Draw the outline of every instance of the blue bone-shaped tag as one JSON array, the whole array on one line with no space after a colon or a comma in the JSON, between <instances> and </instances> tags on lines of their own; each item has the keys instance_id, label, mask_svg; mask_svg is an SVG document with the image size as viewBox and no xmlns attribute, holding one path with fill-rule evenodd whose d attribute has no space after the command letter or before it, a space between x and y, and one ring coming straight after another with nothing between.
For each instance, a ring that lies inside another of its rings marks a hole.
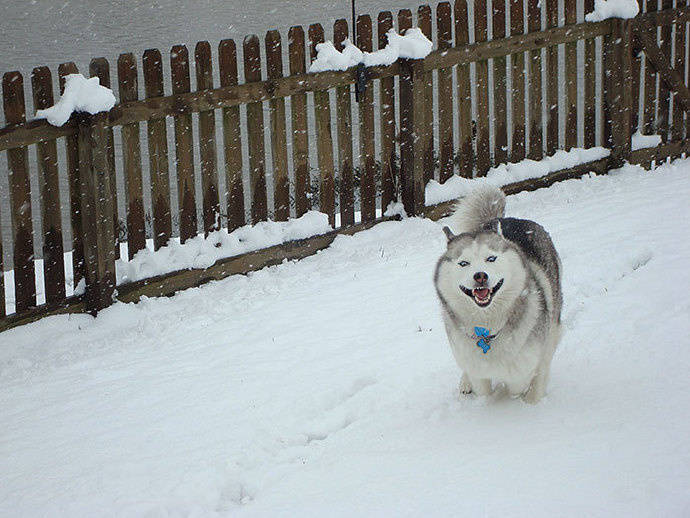
<instances>
[{"instance_id":1,"label":"blue bone-shaped tag","mask_svg":"<svg viewBox=\"0 0 690 518\"><path fill-rule=\"evenodd\" d=\"M480 338L476 343L477 346L481 348L483 353L485 354L489 351L491 347L489 343L492 337L490 335L490 330L482 327L476 326L474 329L475 335Z\"/></svg>"}]
</instances>

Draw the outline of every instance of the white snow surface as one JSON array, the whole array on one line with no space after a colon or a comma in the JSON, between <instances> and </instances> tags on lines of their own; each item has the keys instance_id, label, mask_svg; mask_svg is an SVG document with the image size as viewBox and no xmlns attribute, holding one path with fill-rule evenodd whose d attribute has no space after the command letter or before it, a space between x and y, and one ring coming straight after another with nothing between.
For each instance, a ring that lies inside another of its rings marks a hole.
<instances>
[{"instance_id":1,"label":"white snow surface","mask_svg":"<svg viewBox=\"0 0 690 518\"><path fill-rule=\"evenodd\" d=\"M632 150L655 147L660 145L662 141L661 135L656 134L650 135L644 135L638 129L632 136L631 140Z\"/></svg>"},{"instance_id":2,"label":"white snow surface","mask_svg":"<svg viewBox=\"0 0 690 518\"><path fill-rule=\"evenodd\" d=\"M578 165L610 156L610 150L602 147L594 147L592 148L574 148L568 151L558 150L554 154L539 161L528 159L515 163L504 163L490 169L485 177L468 179L455 175L442 184L435 180L428 182L425 191L426 204L431 205L455 199L464 196L479 182L500 186L527 179L537 178L559 170L574 167Z\"/></svg>"},{"instance_id":3,"label":"white snow surface","mask_svg":"<svg viewBox=\"0 0 690 518\"><path fill-rule=\"evenodd\" d=\"M320 72L330 70L342 71L362 63L366 66L389 65L395 62L398 58L421 59L427 56L433 48L433 44L423 33L420 28L411 28L406 31L404 35L400 35L392 29L387 32L388 43L385 48L372 52L363 52L348 39L345 39L342 52L338 51L330 40L316 45L317 56L309 67L309 72Z\"/></svg>"},{"instance_id":4,"label":"white snow surface","mask_svg":"<svg viewBox=\"0 0 690 518\"><path fill-rule=\"evenodd\" d=\"M500 393L485 399L458 396L459 371L450 353L432 281L434 266L446 243L441 224L417 217L382 224L353 236L339 236L331 247L311 257L186 290L173 297L112 306L94 319L85 315L57 316L0 334L0 515L5 516L453 516L687 516L690 506L690 377L690 242L687 238L690 161L682 160L648 173L632 165L606 176L587 177L508 197L507 214L537 220L550 232L563 260L564 335L554 360L547 398L533 407Z\"/></svg>"},{"instance_id":5,"label":"white snow surface","mask_svg":"<svg viewBox=\"0 0 690 518\"><path fill-rule=\"evenodd\" d=\"M46 119L53 126L63 126L74 112L86 112L92 114L110 110L117 102L112 90L101 85L98 77L86 78L81 74L70 74L65 77L65 88L63 94L54 106L36 112L36 119Z\"/></svg>"},{"instance_id":6,"label":"white snow surface","mask_svg":"<svg viewBox=\"0 0 690 518\"><path fill-rule=\"evenodd\" d=\"M326 214L315 211L309 211L300 217L283 222L265 221L239 228L229 233L224 229L211 233L206 237L202 234L188 240L182 245L176 238L167 245L153 252L153 242L147 243L147 248L141 250L130 260L120 259L116 261L116 275L118 285L179 270L208 268L221 259L276 245L325 233L332 230ZM128 257L125 252L121 257Z\"/></svg>"},{"instance_id":7,"label":"white snow surface","mask_svg":"<svg viewBox=\"0 0 690 518\"><path fill-rule=\"evenodd\" d=\"M611 18L619 18L628 19L635 18L639 12L639 6L637 0L595 0L594 11L585 15L585 21L590 22L596 22Z\"/></svg>"}]
</instances>

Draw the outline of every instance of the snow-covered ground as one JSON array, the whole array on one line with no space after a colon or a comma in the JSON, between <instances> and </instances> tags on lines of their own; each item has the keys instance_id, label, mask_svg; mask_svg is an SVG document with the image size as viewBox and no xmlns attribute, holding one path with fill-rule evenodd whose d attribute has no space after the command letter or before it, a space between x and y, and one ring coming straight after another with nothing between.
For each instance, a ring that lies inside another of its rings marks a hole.
<instances>
[{"instance_id":1,"label":"snow-covered ground","mask_svg":"<svg viewBox=\"0 0 690 518\"><path fill-rule=\"evenodd\" d=\"M0 516L362 516L687 516L690 512L690 302L689 235L690 161L680 161L651 173L630 167L609 176L567 181L539 191L508 197L508 214L536 219L550 231L564 262L565 334L555 358L547 398L534 407L498 394L485 400L458 397L459 372L449 351L432 284L432 269L446 241L438 223L420 219L386 223L351 237L340 236L330 248L310 258L214 283L167 298L111 307L96 318L63 315L0 334Z\"/></svg>"}]
</instances>

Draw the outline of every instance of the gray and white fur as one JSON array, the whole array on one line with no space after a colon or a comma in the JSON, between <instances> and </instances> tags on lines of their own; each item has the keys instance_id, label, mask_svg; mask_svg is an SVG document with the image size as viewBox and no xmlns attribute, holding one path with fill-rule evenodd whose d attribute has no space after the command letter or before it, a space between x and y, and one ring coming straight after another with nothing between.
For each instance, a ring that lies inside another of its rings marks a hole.
<instances>
[{"instance_id":1,"label":"gray and white fur","mask_svg":"<svg viewBox=\"0 0 690 518\"><path fill-rule=\"evenodd\" d=\"M531 403L537 403L545 394L552 358L561 336L560 319L562 304L559 258L549 234L534 221L504 217L505 196L500 189L484 184L459 201L450 222L456 233L444 227L448 240L447 249L436 264L435 285L441 303L444 321L452 352L463 373L460 389L465 394L489 395L497 383L504 383L510 394ZM474 331L477 326L490 330L489 350L485 352L477 343L480 339Z\"/></svg>"}]
</instances>

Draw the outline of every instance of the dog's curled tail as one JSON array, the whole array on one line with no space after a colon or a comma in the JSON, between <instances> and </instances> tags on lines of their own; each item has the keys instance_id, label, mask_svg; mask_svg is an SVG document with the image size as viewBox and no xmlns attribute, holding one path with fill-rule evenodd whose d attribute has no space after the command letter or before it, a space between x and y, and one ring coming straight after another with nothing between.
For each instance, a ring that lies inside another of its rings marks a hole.
<instances>
[{"instance_id":1,"label":"dog's curled tail","mask_svg":"<svg viewBox=\"0 0 690 518\"><path fill-rule=\"evenodd\" d=\"M503 217L505 209L505 195L501 189L493 185L487 184L478 184L472 191L465 196L459 199L455 207L455 211L451 217L450 223L456 233L461 233L474 232L483 227L492 220Z\"/></svg>"}]
</instances>

